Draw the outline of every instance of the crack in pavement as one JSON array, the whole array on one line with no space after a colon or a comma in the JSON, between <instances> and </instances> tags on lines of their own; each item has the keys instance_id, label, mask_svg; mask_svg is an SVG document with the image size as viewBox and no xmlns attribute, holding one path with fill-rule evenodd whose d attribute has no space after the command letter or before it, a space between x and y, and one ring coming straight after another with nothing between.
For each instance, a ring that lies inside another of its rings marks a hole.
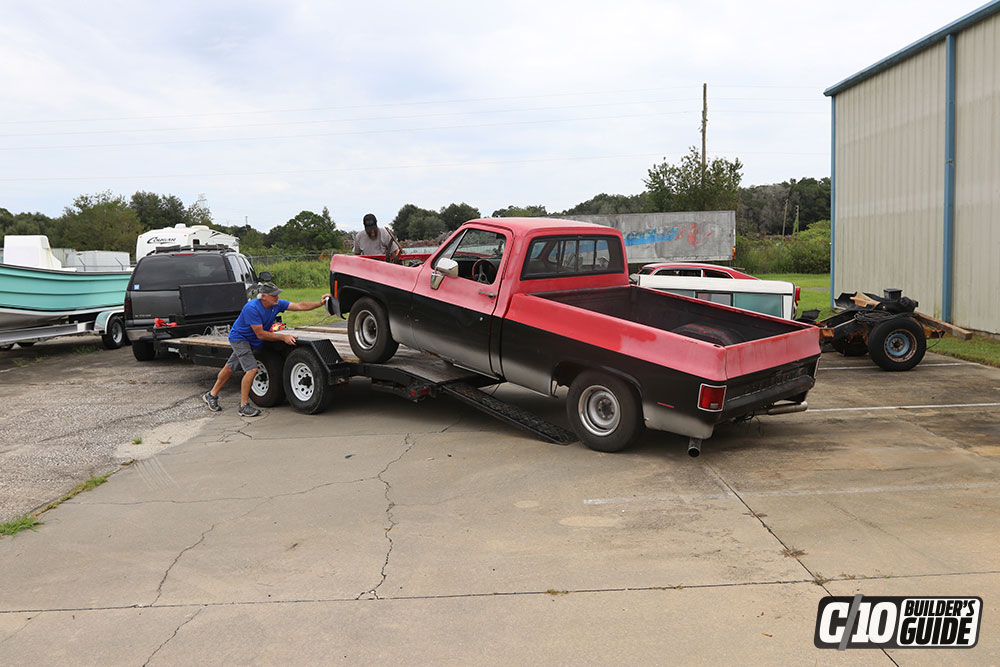
<instances>
[{"instance_id":1,"label":"crack in pavement","mask_svg":"<svg viewBox=\"0 0 1000 667\"><path fill-rule=\"evenodd\" d=\"M393 516L392 511L396 504L390 496L391 484L382 477L392 465L400 461L416 444L412 434L408 433L403 440L406 446L403 452L395 459L386 464L376 477L385 486L384 495L387 502L386 515L389 525L384 531L388 546L383 564L380 572L381 576L379 582L372 589L360 592L355 599L379 599L378 590L385 582L387 577L387 570L394 544L390 533L397 524Z\"/></svg>"},{"instance_id":2,"label":"crack in pavement","mask_svg":"<svg viewBox=\"0 0 1000 667\"><path fill-rule=\"evenodd\" d=\"M177 636L178 632L187 624L194 620L206 607L200 607L195 613L191 615L176 628L170 637L160 644L146 660L143 664L143 667L147 667L148 664L163 647Z\"/></svg>"},{"instance_id":3,"label":"crack in pavement","mask_svg":"<svg viewBox=\"0 0 1000 667\"><path fill-rule=\"evenodd\" d=\"M10 640L24 630L31 622L34 618L46 612L42 612L38 612L35 616L31 616L27 618L21 626L16 630L0 641L0 646Z\"/></svg>"},{"instance_id":4,"label":"crack in pavement","mask_svg":"<svg viewBox=\"0 0 1000 667\"><path fill-rule=\"evenodd\" d=\"M156 605L156 609L208 607L239 607L246 606L336 603L376 600L385 602L395 601L437 600L527 596L552 596L552 590L539 590L508 591L390 596L371 598L347 597L329 598L249 600L240 601L175 603ZM649 586L571 589L564 591L568 594L576 593L587 594L642 592L657 592L783 585L818 585L815 579L797 579L691 584L653 585ZM846 575L822 580L826 582L849 582L865 580L900 580L939 577L974 576L991 576L1000 575L1000 570L928 573L908 575L884 575L880 576ZM118 605L37 609L0 610L0 615L32 613L99 612L149 608L149 605L135 604L131 605Z\"/></svg>"}]
</instances>

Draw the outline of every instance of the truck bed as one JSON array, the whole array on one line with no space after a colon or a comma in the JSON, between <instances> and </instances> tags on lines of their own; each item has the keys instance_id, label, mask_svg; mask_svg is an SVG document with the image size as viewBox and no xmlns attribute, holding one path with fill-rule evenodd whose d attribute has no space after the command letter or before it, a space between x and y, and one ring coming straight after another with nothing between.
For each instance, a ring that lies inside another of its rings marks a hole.
<instances>
[{"instance_id":1,"label":"truck bed","mask_svg":"<svg viewBox=\"0 0 1000 667\"><path fill-rule=\"evenodd\" d=\"M703 301L631 286L578 291L539 293L535 296L631 322L690 337L704 339L699 333L708 330L723 331L727 333L724 341L712 341L727 346L771 337L799 330L801 326L758 314L717 304L708 305Z\"/></svg>"}]
</instances>

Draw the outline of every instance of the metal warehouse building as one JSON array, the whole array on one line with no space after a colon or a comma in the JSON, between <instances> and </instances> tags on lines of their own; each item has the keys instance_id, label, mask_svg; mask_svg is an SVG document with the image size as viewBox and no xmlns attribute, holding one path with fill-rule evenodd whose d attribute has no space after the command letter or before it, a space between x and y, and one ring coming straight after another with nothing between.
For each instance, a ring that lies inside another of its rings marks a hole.
<instances>
[{"instance_id":1,"label":"metal warehouse building","mask_svg":"<svg viewBox=\"0 0 1000 667\"><path fill-rule=\"evenodd\" d=\"M965 327L1000 333L1000 45L1000 0L994 1L824 91L832 103L832 293L863 291L881 294L882 288L897 287L920 302L919 310Z\"/></svg>"}]
</instances>

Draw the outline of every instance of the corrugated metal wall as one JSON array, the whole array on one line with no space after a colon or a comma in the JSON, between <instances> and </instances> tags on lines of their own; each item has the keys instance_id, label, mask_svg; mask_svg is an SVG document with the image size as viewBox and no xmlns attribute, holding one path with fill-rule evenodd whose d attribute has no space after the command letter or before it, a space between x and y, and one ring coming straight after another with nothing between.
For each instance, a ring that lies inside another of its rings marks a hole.
<instances>
[{"instance_id":1,"label":"corrugated metal wall","mask_svg":"<svg viewBox=\"0 0 1000 667\"><path fill-rule=\"evenodd\" d=\"M941 315L944 166L946 49L942 42L836 95L835 254L834 295L858 290L880 294L883 288L901 287L905 295L919 300L922 313Z\"/></svg>"},{"instance_id":2,"label":"corrugated metal wall","mask_svg":"<svg viewBox=\"0 0 1000 667\"><path fill-rule=\"evenodd\" d=\"M953 320L960 325L1000 333L1000 196L1000 47L1000 14L958 33L956 40L956 185Z\"/></svg>"}]
</instances>

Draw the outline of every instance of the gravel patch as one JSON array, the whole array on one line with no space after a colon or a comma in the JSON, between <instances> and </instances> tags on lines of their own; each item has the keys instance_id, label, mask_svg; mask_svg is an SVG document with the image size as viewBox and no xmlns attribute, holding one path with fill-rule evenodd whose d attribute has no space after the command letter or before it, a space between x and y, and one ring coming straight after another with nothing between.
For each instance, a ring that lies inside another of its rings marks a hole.
<instances>
[{"instance_id":1,"label":"gravel patch","mask_svg":"<svg viewBox=\"0 0 1000 667\"><path fill-rule=\"evenodd\" d=\"M116 470L123 461L148 457L167 447L177 445L195 435L210 418L200 397L213 383L217 371L172 358L142 363L135 361L128 347L112 351L102 349L99 338L86 336L49 340L29 348L0 352L0 490L0 521L12 520L61 495L81 481ZM223 393L223 403L235 404L239 384L231 381Z\"/></svg>"}]
</instances>

